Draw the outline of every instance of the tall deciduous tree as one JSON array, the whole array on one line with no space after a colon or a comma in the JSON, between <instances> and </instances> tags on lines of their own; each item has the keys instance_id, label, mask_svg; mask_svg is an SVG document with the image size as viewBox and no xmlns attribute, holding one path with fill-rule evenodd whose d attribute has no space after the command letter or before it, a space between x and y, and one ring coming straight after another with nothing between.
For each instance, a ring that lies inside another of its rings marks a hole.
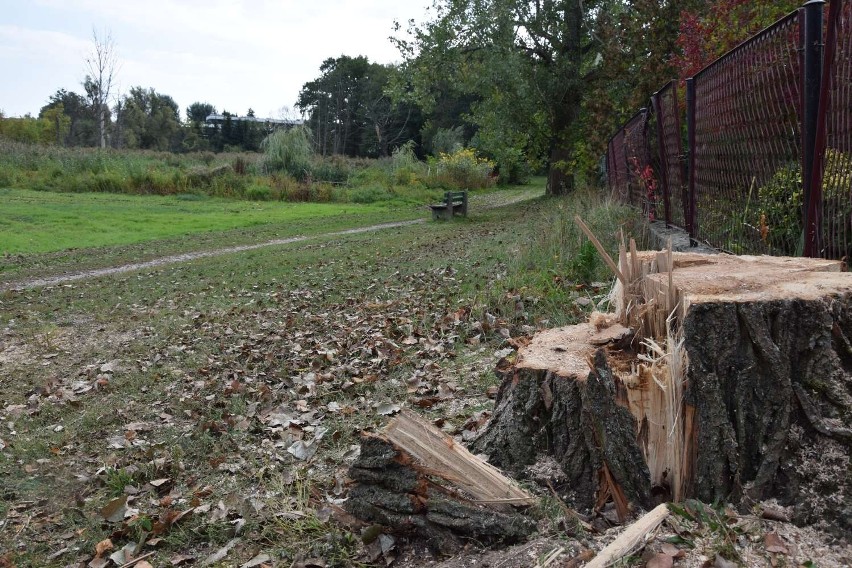
<instances>
[{"instance_id":1,"label":"tall deciduous tree","mask_svg":"<svg viewBox=\"0 0 852 568\"><path fill-rule=\"evenodd\" d=\"M39 117L42 118L50 115L52 109L61 108L63 113L69 120L68 128L64 138L60 143L69 146L95 146L98 142L97 118L93 110L83 95L60 89L50 97L48 103L40 109Z\"/></svg>"},{"instance_id":2,"label":"tall deciduous tree","mask_svg":"<svg viewBox=\"0 0 852 568\"><path fill-rule=\"evenodd\" d=\"M118 61L115 44L108 30L100 37L96 30L93 30L93 44L91 53L86 57L86 65L87 73L84 83L84 87L96 114L99 134L99 147L106 148L106 130L109 111L108 103L113 90L118 68Z\"/></svg>"},{"instance_id":3,"label":"tall deciduous tree","mask_svg":"<svg viewBox=\"0 0 852 568\"><path fill-rule=\"evenodd\" d=\"M158 93L153 89L145 89L138 86L131 88L129 94L123 97L121 117L121 129L127 147L158 150L174 150L178 147L181 130L178 105L170 96Z\"/></svg>"},{"instance_id":4,"label":"tall deciduous tree","mask_svg":"<svg viewBox=\"0 0 852 568\"><path fill-rule=\"evenodd\" d=\"M395 102L385 93L392 75L398 72L394 67L372 63L365 57L342 56L325 60L320 68L321 76L303 85L297 104L300 110L308 115L308 120L318 152L324 154L344 154L354 156L387 156L392 148L407 140L417 136L420 126L420 115L418 109L406 102Z\"/></svg>"},{"instance_id":5,"label":"tall deciduous tree","mask_svg":"<svg viewBox=\"0 0 852 568\"><path fill-rule=\"evenodd\" d=\"M436 18L422 25L411 25L409 39L396 39L406 60L421 101L435 99L431 87L439 76L449 76L463 91L476 93L481 100L473 106L471 118L479 128L479 138L491 154L503 153L510 155L522 152L529 157L544 155L548 165L548 191L554 195L573 190L575 161L574 146L579 133L577 128L584 88L593 69L594 55L593 15L603 0L436 0L434 6Z\"/></svg>"}]
</instances>

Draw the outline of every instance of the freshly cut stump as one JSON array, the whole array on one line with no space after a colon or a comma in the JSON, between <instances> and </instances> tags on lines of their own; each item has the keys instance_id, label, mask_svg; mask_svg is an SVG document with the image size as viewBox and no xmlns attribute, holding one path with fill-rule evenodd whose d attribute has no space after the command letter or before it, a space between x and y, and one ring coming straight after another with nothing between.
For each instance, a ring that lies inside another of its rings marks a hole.
<instances>
[{"instance_id":1,"label":"freshly cut stump","mask_svg":"<svg viewBox=\"0 0 852 568\"><path fill-rule=\"evenodd\" d=\"M481 542L497 540L511 542L527 536L535 530L535 523L515 509L532 504L535 499L504 476L494 467L469 453L465 448L415 413L404 411L379 434L363 434L359 459L349 470L349 477L356 482L350 491L346 504L347 510L358 518L380 524L399 532L408 532L424 538L441 552L452 553L460 546L459 537L474 538Z\"/></svg>"},{"instance_id":2,"label":"freshly cut stump","mask_svg":"<svg viewBox=\"0 0 852 568\"><path fill-rule=\"evenodd\" d=\"M490 462L519 477L544 454L557 460L564 476L557 489L578 507L599 507L612 499L622 517L634 506L646 508L658 501L695 497L706 501L729 500L746 505L772 496L793 507L795 522L819 523L846 535L852 534L852 342L852 274L841 272L840 262L797 258L753 257L622 251L618 266L624 278L614 289L615 314L595 314L589 323L541 332L517 353L514 363L501 371L503 379L490 425L474 444L474 451L487 453Z\"/></svg>"}]
</instances>

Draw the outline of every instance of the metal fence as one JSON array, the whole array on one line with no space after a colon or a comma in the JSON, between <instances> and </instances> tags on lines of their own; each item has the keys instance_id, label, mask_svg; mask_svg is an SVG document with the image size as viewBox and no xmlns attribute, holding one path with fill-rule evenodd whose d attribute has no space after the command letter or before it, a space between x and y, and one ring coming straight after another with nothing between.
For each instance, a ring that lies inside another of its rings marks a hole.
<instances>
[{"instance_id":1,"label":"metal fence","mask_svg":"<svg viewBox=\"0 0 852 568\"><path fill-rule=\"evenodd\" d=\"M697 238L737 253L763 253L795 254L802 232L802 213L801 171L802 73L799 49L802 26L799 13L794 13L743 44L697 74L687 85L695 103L689 105L687 121L694 124L694 143L691 147L689 184L696 214L694 233Z\"/></svg>"},{"instance_id":2,"label":"metal fence","mask_svg":"<svg viewBox=\"0 0 852 568\"><path fill-rule=\"evenodd\" d=\"M619 154L609 148L607 165L631 173L630 156L654 165L653 183L659 182L659 210L667 223L687 228L692 238L731 252L819 256L838 259L852 255L852 0L831 0L827 25L823 27L823 3L814 0L740 45L686 81L686 132L682 125L677 85L672 81L651 97L653 136L647 135L648 115L645 120L644 150L626 142L633 118L618 131L625 134L626 166L618 162ZM619 176L611 176L610 187L625 187L615 194L653 215L656 195L646 190L650 175L635 179L645 186L645 200L637 202L637 195L644 193ZM686 152L681 148L686 135Z\"/></svg>"},{"instance_id":3,"label":"metal fence","mask_svg":"<svg viewBox=\"0 0 852 568\"><path fill-rule=\"evenodd\" d=\"M666 223L688 228L686 208L688 201L686 179L685 158L682 148L681 110L678 102L676 81L672 81L652 96L652 106L656 120L659 155L659 178Z\"/></svg>"},{"instance_id":4,"label":"metal fence","mask_svg":"<svg viewBox=\"0 0 852 568\"><path fill-rule=\"evenodd\" d=\"M643 108L627 121L611 138L608 147L607 157L608 169L611 165L612 175L608 175L609 186L613 196L642 209L644 213L650 216L655 215L655 205L654 182L650 186L647 184L649 172L653 172L651 142L649 135L649 122L650 114L648 109Z\"/></svg>"},{"instance_id":5,"label":"metal fence","mask_svg":"<svg viewBox=\"0 0 852 568\"><path fill-rule=\"evenodd\" d=\"M809 207L811 224L809 233L812 255L830 258L848 258L852 253L852 103L852 15L852 1L837 1L830 4L825 46L825 61L822 78L815 150L816 155Z\"/></svg>"}]
</instances>

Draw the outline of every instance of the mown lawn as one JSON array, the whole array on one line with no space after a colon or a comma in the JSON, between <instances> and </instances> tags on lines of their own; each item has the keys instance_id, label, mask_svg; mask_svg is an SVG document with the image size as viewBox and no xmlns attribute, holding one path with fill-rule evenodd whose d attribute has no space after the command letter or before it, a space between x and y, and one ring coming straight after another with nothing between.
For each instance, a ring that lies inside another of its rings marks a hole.
<instances>
[{"instance_id":1,"label":"mown lawn","mask_svg":"<svg viewBox=\"0 0 852 568\"><path fill-rule=\"evenodd\" d=\"M172 196L140 196L92 193L76 194L7 189L0 189L0 284L48 275L142 262L166 256L202 250L206 251L298 236L308 236L389 222L430 217L426 205L374 204L336 204L256 202L215 198L188 199ZM475 211L517 199L527 199L543 193L543 179L537 177L527 185L473 193L470 207Z\"/></svg>"},{"instance_id":2,"label":"mown lawn","mask_svg":"<svg viewBox=\"0 0 852 568\"><path fill-rule=\"evenodd\" d=\"M414 216L414 210L388 212L388 206L372 204L292 203L233 200L192 195L178 196L142 196L95 193L61 193L14 189L0 189L0 253L43 253L68 249L125 245L185 235L229 230L266 224L290 224L311 220L320 225L334 225L349 217L362 219Z\"/></svg>"}]
</instances>

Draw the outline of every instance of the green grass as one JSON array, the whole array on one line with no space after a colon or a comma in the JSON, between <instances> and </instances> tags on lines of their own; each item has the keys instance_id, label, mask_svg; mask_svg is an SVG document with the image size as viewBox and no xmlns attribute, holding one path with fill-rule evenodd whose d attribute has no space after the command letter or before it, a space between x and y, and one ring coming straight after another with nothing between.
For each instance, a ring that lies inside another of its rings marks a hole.
<instances>
[{"instance_id":1,"label":"green grass","mask_svg":"<svg viewBox=\"0 0 852 568\"><path fill-rule=\"evenodd\" d=\"M179 196L139 196L91 193L71 194L12 189L1 189L0 198L0 253L38 253L59 251L70 248L83 248L124 245L184 235L228 230L265 224L288 224L309 219L318 220L332 217L361 216L380 212L387 216L387 206L372 204L298 203L235 201L218 198L186 199Z\"/></svg>"},{"instance_id":2,"label":"green grass","mask_svg":"<svg viewBox=\"0 0 852 568\"><path fill-rule=\"evenodd\" d=\"M563 198L541 198L503 208L472 210L468 219L417 224L370 233L331 236L72 283L0 294L0 330L3 334L0 422L14 425L1 434L10 445L1 452L0 550L9 550L16 566L63 566L72 561L77 551L47 559L64 546L91 554L96 543L110 536L117 547L142 538L145 521L195 505L212 507L163 530L150 563L164 566L175 554L191 552L199 562L234 537L235 521L245 519L240 543L223 562L238 566L262 551L282 565L291 565L299 554L326 559L330 567L357 563L360 538L321 514L339 476L347 472L344 457L362 429L379 427L387 418L374 411L373 403L407 401L406 381L420 369L429 388L455 381L455 395L422 412L460 426L476 410L491 408L483 389L495 382L493 353L505 345L499 330L505 327L515 336L587 317L574 299L596 293L582 287L575 278L609 279L605 268L591 258L572 264L583 242L573 228L573 213L580 213L610 248L620 227L639 229L630 210L604 201L591 192ZM286 450L286 432L275 432L261 417L271 409L293 410L301 397L329 429L312 463L296 462ZM122 524L105 522L97 512L129 484L150 492L148 481L166 477L182 500L166 507L151 492L134 500L140 516ZM54 272L92 264L104 256L104 249L86 249L57 255ZM70 398L60 390L95 382L105 361L119 361L105 384ZM127 440L127 423L151 424L136 430L137 447L111 448L112 440ZM325 376L310 393L297 381L310 371ZM327 407L331 402L356 410L350 414L332 414ZM230 511L225 519L211 518L221 500ZM212 241L238 238L231 232L209 234ZM246 229L246 240L263 234L264 226ZM411 335L428 342L415 346L404 343ZM12 405L25 405L26 412L5 411ZM305 224L318 231L323 218Z\"/></svg>"}]
</instances>

